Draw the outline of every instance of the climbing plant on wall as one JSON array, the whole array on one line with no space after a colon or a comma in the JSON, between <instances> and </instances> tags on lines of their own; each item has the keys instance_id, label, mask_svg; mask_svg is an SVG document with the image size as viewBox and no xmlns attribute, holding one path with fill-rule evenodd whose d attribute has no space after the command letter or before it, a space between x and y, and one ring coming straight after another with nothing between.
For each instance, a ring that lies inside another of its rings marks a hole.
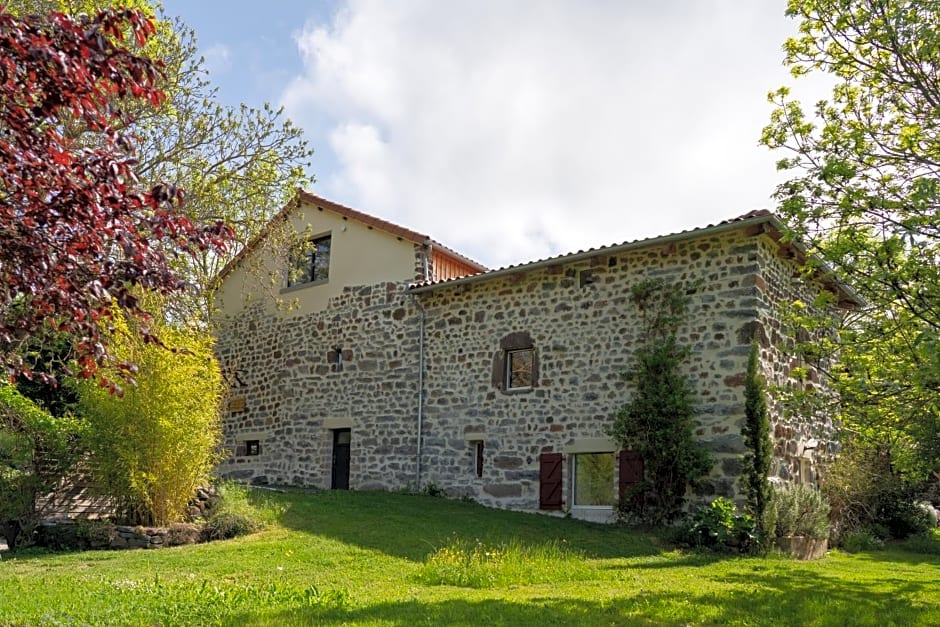
<instances>
[{"instance_id":1,"label":"climbing plant on wall","mask_svg":"<svg viewBox=\"0 0 940 627\"><path fill-rule=\"evenodd\" d=\"M693 438L694 403L691 382L682 372L682 366L689 354L689 348L678 341L677 333L686 316L689 299L682 285L668 283L660 279L648 279L634 286L630 296L642 323L642 341L636 350L633 363L626 375L632 389L631 399L616 415L610 435L622 448L640 452L644 461L644 481L636 487L629 505L640 510L630 512L633 517L655 524L667 522L680 513L685 493L690 483L708 473L712 465L711 457Z\"/></svg>"}]
</instances>

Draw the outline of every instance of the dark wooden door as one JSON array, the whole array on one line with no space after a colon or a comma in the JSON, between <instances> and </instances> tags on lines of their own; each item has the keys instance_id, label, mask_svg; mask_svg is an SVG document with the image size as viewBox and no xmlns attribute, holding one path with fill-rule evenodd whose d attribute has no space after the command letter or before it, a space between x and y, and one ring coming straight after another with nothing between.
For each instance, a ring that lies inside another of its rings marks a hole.
<instances>
[{"instance_id":1,"label":"dark wooden door","mask_svg":"<svg viewBox=\"0 0 940 627\"><path fill-rule=\"evenodd\" d=\"M351 429L338 429L333 431L332 472L331 488L339 490L349 490L350 461L350 453Z\"/></svg>"}]
</instances>

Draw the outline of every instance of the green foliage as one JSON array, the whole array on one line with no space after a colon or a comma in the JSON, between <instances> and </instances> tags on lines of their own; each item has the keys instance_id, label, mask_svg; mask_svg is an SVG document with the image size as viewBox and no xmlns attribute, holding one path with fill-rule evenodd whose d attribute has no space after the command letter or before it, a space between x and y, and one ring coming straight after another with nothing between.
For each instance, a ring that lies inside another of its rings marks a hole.
<instances>
[{"instance_id":1,"label":"green foliage","mask_svg":"<svg viewBox=\"0 0 940 627\"><path fill-rule=\"evenodd\" d=\"M892 538L899 539L906 539L913 536L926 534L934 528L933 522L929 515L911 499L906 500L896 499L885 504L880 513L880 524L884 526Z\"/></svg>"},{"instance_id":2,"label":"green foliage","mask_svg":"<svg viewBox=\"0 0 940 627\"><path fill-rule=\"evenodd\" d=\"M440 486L432 481L426 483L421 491L425 495L433 497L446 497L446 493L445 489Z\"/></svg>"},{"instance_id":3,"label":"green foliage","mask_svg":"<svg viewBox=\"0 0 940 627\"><path fill-rule=\"evenodd\" d=\"M706 451L693 438L694 410L692 385L681 369L688 355L688 348L680 345L675 335L687 312L688 299L682 286L667 284L660 280L648 280L635 285L632 291L632 299L638 310L644 326L644 341L635 351L633 364L627 374L633 392L629 402L616 414L610 435L622 447L640 452L644 460L645 482L638 488L638 498L629 501L640 504L642 511L629 513L648 522L659 523L673 519L680 511L688 485L709 472L712 462Z\"/></svg>"},{"instance_id":4,"label":"green foliage","mask_svg":"<svg viewBox=\"0 0 940 627\"><path fill-rule=\"evenodd\" d=\"M30 379L20 375L16 381L16 388L24 396L35 402L56 417L63 417L74 413L77 406L77 393L70 381L63 375L67 369L73 356L72 338L66 334L45 330L28 340L21 354L24 364L32 374Z\"/></svg>"},{"instance_id":5,"label":"green foliage","mask_svg":"<svg viewBox=\"0 0 940 627\"><path fill-rule=\"evenodd\" d=\"M187 504L198 486L205 485L216 459L220 433L219 413L223 384L219 368L212 351L212 338L206 331L178 329L155 320L150 330L173 350L146 342L121 317L114 317L111 345L116 358L139 367L136 381L124 391L123 398L87 381L79 386L80 406L90 425L91 467L100 489L115 499L123 518L132 524L164 526L184 518Z\"/></svg>"},{"instance_id":6,"label":"green foliage","mask_svg":"<svg viewBox=\"0 0 940 627\"><path fill-rule=\"evenodd\" d=\"M892 468L892 460L888 452L881 452L865 447L854 446L849 448L826 468L826 476L822 487L832 506L837 538L853 532L873 530L884 539L892 538L900 539L923 532L932 525L926 513L916 506L919 492Z\"/></svg>"},{"instance_id":7,"label":"green foliage","mask_svg":"<svg viewBox=\"0 0 940 627\"><path fill-rule=\"evenodd\" d=\"M837 341L802 347L827 370L835 355L842 364L828 372L841 403L841 418L852 447L889 456L892 470L914 489L922 485L940 466L940 280L940 30L940 2L912 0L876 0L854 3L837 0L789 0L787 14L799 21L799 34L785 42L785 60L795 77L821 72L836 80L830 98L819 102L811 114L783 88L769 96L776 107L761 142L784 153L777 167L792 176L776 190L780 210L792 232L871 304L870 308L849 317Z\"/></svg>"},{"instance_id":8,"label":"green foliage","mask_svg":"<svg viewBox=\"0 0 940 627\"><path fill-rule=\"evenodd\" d=\"M940 529L933 529L928 532L911 536L899 544L900 548L918 555L927 555L940 556Z\"/></svg>"},{"instance_id":9,"label":"green foliage","mask_svg":"<svg viewBox=\"0 0 940 627\"><path fill-rule=\"evenodd\" d=\"M15 547L21 536L27 539L41 512L37 508L37 498L48 494L72 468L83 453L85 426L83 422L70 416L55 418L19 393L15 387L0 383L0 524L9 546Z\"/></svg>"},{"instance_id":10,"label":"green foliage","mask_svg":"<svg viewBox=\"0 0 940 627\"><path fill-rule=\"evenodd\" d=\"M772 443L770 437L770 423L766 401L764 381L759 372L759 348L754 342L749 356L745 384L745 421L742 427L742 434L745 445L750 452L744 456L742 477L748 500L748 507L762 532L768 531L763 525L768 502L771 497L771 488L768 477L773 455Z\"/></svg>"},{"instance_id":11,"label":"green foliage","mask_svg":"<svg viewBox=\"0 0 940 627\"><path fill-rule=\"evenodd\" d=\"M719 496L709 504L688 515L676 531L675 539L678 544L695 548L706 549L723 552L742 553L753 553L760 547L758 524L752 515L739 513L731 500Z\"/></svg>"},{"instance_id":12,"label":"green foliage","mask_svg":"<svg viewBox=\"0 0 940 627\"><path fill-rule=\"evenodd\" d=\"M253 501L247 488L234 482L227 482L220 485L219 490L220 499L211 512L207 521L204 533L207 540L223 540L257 532L275 523L283 512L283 508L267 500Z\"/></svg>"},{"instance_id":13,"label":"green foliage","mask_svg":"<svg viewBox=\"0 0 940 627\"><path fill-rule=\"evenodd\" d=\"M850 553L865 552L883 549L885 543L878 535L870 530L862 530L849 532L843 535L840 542L840 548Z\"/></svg>"},{"instance_id":14,"label":"green foliage","mask_svg":"<svg viewBox=\"0 0 940 627\"><path fill-rule=\"evenodd\" d=\"M774 490L772 500L776 518L776 524L773 532L776 537L800 536L826 540L830 534L830 507L828 501L823 493L809 486L798 484L780 487Z\"/></svg>"},{"instance_id":15,"label":"green foliage","mask_svg":"<svg viewBox=\"0 0 940 627\"><path fill-rule=\"evenodd\" d=\"M567 547L564 540L531 545L525 544L516 539L493 545L487 544L478 539L470 541L454 535L447 544L430 554L417 574L417 578L420 582L432 585L448 585L472 588L487 588L526 584L584 580L590 577L592 570L585 563L584 555Z\"/></svg>"}]
</instances>

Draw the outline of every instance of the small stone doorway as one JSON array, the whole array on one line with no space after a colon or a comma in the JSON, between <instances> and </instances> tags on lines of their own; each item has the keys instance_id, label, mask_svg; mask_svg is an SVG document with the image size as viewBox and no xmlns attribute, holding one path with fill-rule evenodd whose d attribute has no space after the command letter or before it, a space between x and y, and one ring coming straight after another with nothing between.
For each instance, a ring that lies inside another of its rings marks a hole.
<instances>
[{"instance_id":1,"label":"small stone doorway","mask_svg":"<svg viewBox=\"0 0 940 627\"><path fill-rule=\"evenodd\" d=\"M350 459L351 429L333 429L332 466L332 470L331 489L338 490L349 490Z\"/></svg>"}]
</instances>

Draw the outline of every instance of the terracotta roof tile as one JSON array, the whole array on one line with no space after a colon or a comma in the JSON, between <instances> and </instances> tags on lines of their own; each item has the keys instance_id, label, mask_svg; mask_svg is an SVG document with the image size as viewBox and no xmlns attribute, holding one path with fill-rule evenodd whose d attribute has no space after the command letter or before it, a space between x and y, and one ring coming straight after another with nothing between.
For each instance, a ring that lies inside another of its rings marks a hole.
<instances>
[{"instance_id":1,"label":"terracotta roof tile","mask_svg":"<svg viewBox=\"0 0 940 627\"><path fill-rule=\"evenodd\" d=\"M494 269L472 276L476 280L495 274L505 274L529 269L534 266L566 262L575 258L588 257L627 247L638 247L646 245L656 245L659 240L671 239L684 236L691 237L716 228L750 220L775 222L779 228L783 228L774 214L767 209L759 209L717 223L664 235L633 240L560 254L556 256L506 266ZM437 281L426 281L413 283L410 289L415 289L431 287L447 283L463 282L471 277L467 276Z\"/></svg>"}]
</instances>

